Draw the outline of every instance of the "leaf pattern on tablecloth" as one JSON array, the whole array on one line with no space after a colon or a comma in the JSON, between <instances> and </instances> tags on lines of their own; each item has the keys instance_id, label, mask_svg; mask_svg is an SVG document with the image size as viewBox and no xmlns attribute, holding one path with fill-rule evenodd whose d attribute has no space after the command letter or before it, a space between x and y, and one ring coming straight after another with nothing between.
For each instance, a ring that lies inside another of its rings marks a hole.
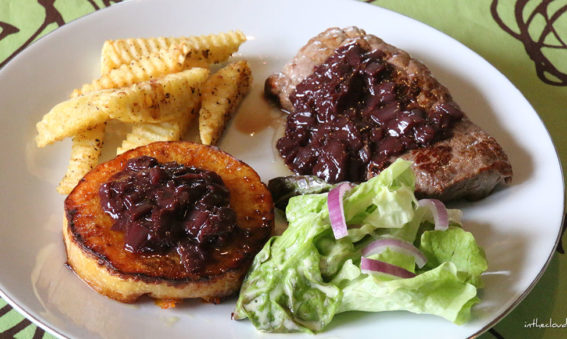
<instances>
[{"instance_id":1,"label":"leaf pattern on tablecloth","mask_svg":"<svg viewBox=\"0 0 567 339\"><path fill-rule=\"evenodd\" d=\"M560 69L557 60L565 60L567 56L567 3L553 0L543 0L534 7L534 2L529 0L519 0L515 2L513 15L516 27L512 27L510 23L505 23L498 10L499 0L492 0L491 7L491 14L498 25L506 32L523 43L527 53L534 63L538 77L546 84L558 86L567 86L567 69Z\"/></svg>"},{"instance_id":2,"label":"leaf pattern on tablecloth","mask_svg":"<svg viewBox=\"0 0 567 339\"><path fill-rule=\"evenodd\" d=\"M41 338L51 338L51 335L46 334L44 330L36 326L29 320L25 318L16 311L8 304L3 300L0 299L0 323L3 324L2 328L4 332L0 332L0 338L14 338L17 334L19 338L23 337L36 339Z\"/></svg>"},{"instance_id":3,"label":"leaf pattern on tablecloth","mask_svg":"<svg viewBox=\"0 0 567 339\"><path fill-rule=\"evenodd\" d=\"M567 69L561 69L556 61L560 60L564 62L567 58L567 1L542 0L538 2L527 0L517 0L513 6L514 11L513 16L517 27L511 27L510 23L505 23L503 17L498 9L499 0L492 0L490 11L495 21L504 31L522 42L528 55L535 65L537 76L546 84L557 86L567 86ZM567 216L565 216L556 250L560 255L565 253L562 242L563 236L567 228Z\"/></svg>"},{"instance_id":4,"label":"leaf pattern on tablecloth","mask_svg":"<svg viewBox=\"0 0 567 339\"><path fill-rule=\"evenodd\" d=\"M1 64L0 62L0 67L4 66L7 62L24 49L38 37L46 28L49 24L55 23L59 26L62 26L64 23L63 19L61 15L54 5L55 0L37 0L40 5L45 9L45 18L43 22L35 32L19 47L5 60ZM7 24L6 22L1 24Z\"/></svg>"},{"instance_id":5,"label":"leaf pattern on tablecloth","mask_svg":"<svg viewBox=\"0 0 567 339\"><path fill-rule=\"evenodd\" d=\"M29 45L48 29L50 30L54 28L53 24L59 27L65 24L62 13L60 11L55 5L56 0L36 0L39 5L43 8L45 15L44 14L43 22L39 23L38 28L24 41L11 52L4 60L0 60L0 68L3 66ZM0 42L11 35L19 33L20 29L14 24L6 22L0 21ZM102 0L101 5L97 4L97 1L93 0L83 0L91 4L92 12L108 6L114 3L117 3L123 0Z\"/></svg>"},{"instance_id":6,"label":"leaf pattern on tablecloth","mask_svg":"<svg viewBox=\"0 0 567 339\"><path fill-rule=\"evenodd\" d=\"M0 21L0 30L1 28L0 35L0 40L1 40L8 36L19 32L19 29L16 27L8 23Z\"/></svg>"}]
</instances>

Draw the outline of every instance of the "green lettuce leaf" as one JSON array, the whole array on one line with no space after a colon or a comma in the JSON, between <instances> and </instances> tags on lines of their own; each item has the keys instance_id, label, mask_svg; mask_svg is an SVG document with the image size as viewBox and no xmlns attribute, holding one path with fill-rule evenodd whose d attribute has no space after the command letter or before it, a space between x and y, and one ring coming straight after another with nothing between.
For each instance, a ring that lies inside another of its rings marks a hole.
<instances>
[{"instance_id":1,"label":"green lettuce leaf","mask_svg":"<svg viewBox=\"0 0 567 339\"><path fill-rule=\"evenodd\" d=\"M481 285L480 274L487 269L487 263L483 249L477 244L472 233L464 231L461 227L451 227L445 231L426 231L421 235L420 250L424 253L428 260L425 268L433 268L445 262L450 262L454 264L464 282L468 282L478 287L482 287Z\"/></svg>"},{"instance_id":2,"label":"green lettuce leaf","mask_svg":"<svg viewBox=\"0 0 567 339\"><path fill-rule=\"evenodd\" d=\"M384 262L401 267L410 272L415 273L415 265L416 265L414 257L410 255L397 252L388 248L386 250L378 254L368 256L368 258Z\"/></svg>"},{"instance_id":3,"label":"green lettuce leaf","mask_svg":"<svg viewBox=\"0 0 567 339\"><path fill-rule=\"evenodd\" d=\"M387 281L380 280L378 274L362 274L360 279L353 280L342 289L343 295L338 313L353 310L373 312L404 310L416 313L422 313L431 314L443 317L458 324L465 322L470 316L470 309L478 300L475 286L467 283L460 277L454 263L446 262L433 269L409 279L395 279Z\"/></svg>"},{"instance_id":4,"label":"green lettuce leaf","mask_svg":"<svg viewBox=\"0 0 567 339\"><path fill-rule=\"evenodd\" d=\"M272 237L255 258L252 267L244 281L233 317L236 319L249 318L258 329L273 332L318 331L328 324L334 316L342 298L342 292L340 288L324 281L320 267L323 257L342 257L352 251L352 242L345 240L329 246L326 243L332 233L324 220L328 218L328 213L324 212L326 208L326 195L305 195L292 198L287 208L289 227L280 237ZM337 265L336 268L324 267L324 273L334 270L343 265L327 260L330 266ZM340 251L341 243L349 250ZM319 251L319 247L324 252L329 252L323 256ZM321 244L317 247L318 243L317 239L321 239Z\"/></svg>"},{"instance_id":5,"label":"green lettuce leaf","mask_svg":"<svg viewBox=\"0 0 567 339\"><path fill-rule=\"evenodd\" d=\"M248 318L260 330L272 332L317 332L323 330L337 313L354 310L375 312L398 310L438 315L456 323L462 323L470 317L471 307L478 302L476 287L481 285L480 274L487 268L484 253L471 235L460 228L460 211L449 211L452 227L446 231L433 231L432 217L428 209L420 207L414 195L414 176L408 161L398 160L376 177L355 187L346 193L343 201L349 236L335 240L330 224L326 193L296 196L290 199L286 209L286 217L290 225L282 235L270 239L256 257L243 283L233 318L238 319ZM416 277L404 279L384 274L364 273L360 270L361 251L369 242L382 237L394 237L413 243L421 249L428 259L427 266L416 270L414 257L388 249L372 257L417 273Z\"/></svg>"}]
</instances>

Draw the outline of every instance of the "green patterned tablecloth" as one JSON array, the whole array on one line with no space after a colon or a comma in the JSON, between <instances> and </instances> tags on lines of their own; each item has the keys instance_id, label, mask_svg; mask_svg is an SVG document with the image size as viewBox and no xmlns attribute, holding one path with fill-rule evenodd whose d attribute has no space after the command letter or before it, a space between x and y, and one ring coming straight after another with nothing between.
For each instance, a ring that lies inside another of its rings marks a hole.
<instances>
[{"instance_id":1,"label":"green patterned tablecloth","mask_svg":"<svg viewBox=\"0 0 567 339\"><path fill-rule=\"evenodd\" d=\"M371 3L412 17L448 34L473 49L505 74L521 91L542 118L552 137L565 169L567 162L567 93L567 0L378 0ZM560 248L552 260L547 271L531 293L515 310L481 338L567 338L567 328L550 328L549 324L561 325L567 322L567 260ZM109 6L121 0L0 0L0 67L41 36L78 17ZM0 337L33 338L51 338L46 333L10 307L5 301L0 299Z\"/></svg>"}]
</instances>

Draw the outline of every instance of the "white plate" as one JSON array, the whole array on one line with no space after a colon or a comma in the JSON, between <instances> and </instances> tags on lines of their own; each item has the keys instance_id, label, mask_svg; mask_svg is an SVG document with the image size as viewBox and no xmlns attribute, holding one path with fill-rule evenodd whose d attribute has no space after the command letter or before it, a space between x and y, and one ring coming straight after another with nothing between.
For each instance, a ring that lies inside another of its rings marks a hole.
<instances>
[{"instance_id":1,"label":"white plate","mask_svg":"<svg viewBox=\"0 0 567 339\"><path fill-rule=\"evenodd\" d=\"M0 239L0 291L10 303L47 330L60 336L87 337L264 337L247 321L238 322L230 320L234 299L215 306L187 301L174 310L161 310L149 301L127 305L110 300L92 291L66 268L60 230L63 198L55 192L55 187L66 167L70 145L68 141L41 149L34 147L35 124L53 105L66 98L72 89L97 77L99 53L104 40L114 38L204 34L239 29L250 37L237 55L250 61L254 76L254 86L221 144L222 148L255 167L265 180L288 172L274 155L272 144L278 130L271 127L243 132L242 122L254 120L250 116L277 116L278 112L262 99L263 80L270 74L279 70L310 37L330 26L356 25L407 51L427 64L473 120L493 134L510 156L515 173L514 183L481 201L461 204L467 228L473 232L487 253L490 271L485 277L485 289L481 291L482 302L474 308L472 320L464 326L458 326L437 317L399 312L376 314L353 313L338 316L322 337L372 337L379 333L385 337L422 337L428 334L437 338L467 337L486 330L513 308L531 289L545 269L558 239L563 210L563 184L560 165L549 135L534 110L509 81L483 59L459 43L425 25L377 7L353 1L267 1L263 0L229 1L168 1L129 1L98 12L66 25L37 42L4 67L0 74L0 122L4 132L0 134L2 235Z\"/></svg>"}]
</instances>

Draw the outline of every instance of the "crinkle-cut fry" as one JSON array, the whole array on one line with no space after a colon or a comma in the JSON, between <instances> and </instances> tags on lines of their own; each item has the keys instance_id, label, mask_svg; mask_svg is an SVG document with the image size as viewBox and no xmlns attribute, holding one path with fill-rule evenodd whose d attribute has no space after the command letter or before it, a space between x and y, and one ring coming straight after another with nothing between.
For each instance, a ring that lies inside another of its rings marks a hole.
<instances>
[{"instance_id":1,"label":"crinkle-cut fry","mask_svg":"<svg viewBox=\"0 0 567 339\"><path fill-rule=\"evenodd\" d=\"M108 73L103 75L92 83L83 85L81 89L74 90L70 97L73 97L98 90L130 86L135 83L144 81L171 73L179 72L183 70L185 55L180 48L170 48L161 50L157 53L152 54L122 65L118 68L112 70ZM71 158L67 168L67 172L57 188L58 192L62 194L68 194L78 182L82 176L97 165L100 157L101 151L100 147L95 146L103 143L104 136L104 125L100 128L94 129L90 131L82 132L73 137L72 142Z\"/></svg>"},{"instance_id":2,"label":"crinkle-cut fry","mask_svg":"<svg viewBox=\"0 0 567 339\"><path fill-rule=\"evenodd\" d=\"M131 149L158 141L175 141L180 140L183 135L186 131L188 126L196 115L196 110L192 110L194 111L182 117L178 120L173 121L153 124L151 123L145 123L135 124L130 132L126 136L121 145L117 150L117 154L120 154Z\"/></svg>"},{"instance_id":3,"label":"crinkle-cut fry","mask_svg":"<svg viewBox=\"0 0 567 339\"><path fill-rule=\"evenodd\" d=\"M75 96L101 89L122 87L182 70L184 55L179 48L160 51L157 55L152 55L123 65L97 80L93 83L85 85L81 90L75 90L73 94ZM78 133L72 140L71 160L68 165L66 174L58 187L58 191L63 194L68 194L77 183L80 178L96 165L100 156L100 148L88 147L104 140L104 126L101 130L97 129L98 133L94 134L90 131ZM161 124L137 124L128 136L119 152L158 140L179 140L182 132L182 126L176 121ZM151 132L158 133L149 139L141 138L151 134Z\"/></svg>"},{"instance_id":4,"label":"crinkle-cut fry","mask_svg":"<svg viewBox=\"0 0 567 339\"><path fill-rule=\"evenodd\" d=\"M217 143L225 128L226 123L236 110L242 100L249 90L252 82L252 77L250 67L246 61L239 61L228 65L212 75L203 86L201 108L199 112L199 132L202 143L208 145Z\"/></svg>"},{"instance_id":5,"label":"crinkle-cut fry","mask_svg":"<svg viewBox=\"0 0 567 339\"><path fill-rule=\"evenodd\" d=\"M103 75L92 83L83 85L81 89L75 89L70 97L74 97L98 90L105 89L124 87L140 82L159 77L171 73L179 72L183 70L185 56L180 48L170 48L161 50L157 53L142 57L127 64L123 64L118 68L112 70L108 73ZM68 194L77 183L79 179L97 164L102 150L94 145L102 144L104 137L104 125L100 128L96 128L89 131L79 133L73 137L72 142L71 158L65 175L57 189L62 194Z\"/></svg>"},{"instance_id":6,"label":"crinkle-cut fry","mask_svg":"<svg viewBox=\"0 0 567 339\"><path fill-rule=\"evenodd\" d=\"M116 89L116 95L105 104L104 109L108 109L111 118L130 123L157 123L175 120L180 116L191 112L194 106L199 105L201 88L208 77L210 70L203 68L194 68L177 73L170 74L157 79L135 84L127 88Z\"/></svg>"},{"instance_id":7,"label":"crinkle-cut fry","mask_svg":"<svg viewBox=\"0 0 567 339\"><path fill-rule=\"evenodd\" d=\"M88 93L82 96L72 98L57 105L36 125L38 132L36 143L38 147L43 147L49 144L77 134L83 130L104 122L109 119L116 119L125 122L158 122L171 121L183 114L188 114L200 101L200 88L207 78L209 73L208 69L194 68L181 72L167 75L161 78L135 84L128 87L116 89L109 89Z\"/></svg>"},{"instance_id":8,"label":"crinkle-cut fry","mask_svg":"<svg viewBox=\"0 0 567 339\"><path fill-rule=\"evenodd\" d=\"M180 48L185 55L185 63L186 67L196 67L203 64L209 65L226 61L231 55L237 51L242 43L246 41L246 36L240 31L224 33L214 35L190 37L186 40L180 43Z\"/></svg>"},{"instance_id":9,"label":"crinkle-cut fry","mask_svg":"<svg viewBox=\"0 0 567 339\"><path fill-rule=\"evenodd\" d=\"M117 155L134 148L158 141L173 141L180 140L187 130L192 121L196 118L201 103L199 103L194 106L190 113L179 116L176 120L170 122L154 123L142 123L134 124L131 130L126 136L121 145L117 150Z\"/></svg>"},{"instance_id":10,"label":"crinkle-cut fry","mask_svg":"<svg viewBox=\"0 0 567 339\"><path fill-rule=\"evenodd\" d=\"M60 194L69 194L83 176L97 165L102 150L105 127L106 123L102 123L84 131L73 137L72 142L71 157L65 175L58 185L57 190Z\"/></svg>"},{"instance_id":11,"label":"crinkle-cut fry","mask_svg":"<svg viewBox=\"0 0 567 339\"><path fill-rule=\"evenodd\" d=\"M97 103L101 96L109 93L95 92L88 95L82 96L70 99L62 102L53 107L48 113L44 115L41 121L36 124L36 128L38 133L35 139L37 147L44 147L52 143L77 134L87 129L103 123L109 118L108 112L100 109Z\"/></svg>"},{"instance_id":12,"label":"crinkle-cut fry","mask_svg":"<svg viewBox=\"0 0 567 339\"><path fill-rule=\"evenodd\" d=\"M130 132L127 134L120 147L117 148L117 154L120 154L131 149L132 149L158 141L166 141L175 140L174 135L179 126L176 122L163 122L165 123L153 124L149 123L135 124Z\"/></svg>"},{"instance_id":13,"label":"crinkle-cut fry","mask_svg":"<svg viewBox=\"0 0 567 339\"><path fill-rule=\"evenodd\" d=\"M75 89L71 95L73 97L86 93L98 90L123 87L129 86L135 83L145 81L172 73L179 72L188 68L184 66L185 56L182 49L176 47L158 51L159 52L153 54L143 56L126 64L123 64L107 73L103 74L102 76L91 83L83 85L80 89Z\"/></svg>"},{"instance_id":14,"label":"crinkle-cut fry","mask_svg":"<svg viewBox=\"0 0 567 339\"><path fill-rule=\"evenodd\" d=\"M207 64L217 63L225 61L233 54L246 39L246 36L240 31L232 31L223 33L199 36L179 37L142 38L130 39L109 40L104 43L101 55L101 74L105 74L118 67L146 55L156 54L160 50L182 45L184 53L188 56L186 62L194 67L198 66L203 67L199 62L203 61Z\"/></svg>"}]
</instances>

